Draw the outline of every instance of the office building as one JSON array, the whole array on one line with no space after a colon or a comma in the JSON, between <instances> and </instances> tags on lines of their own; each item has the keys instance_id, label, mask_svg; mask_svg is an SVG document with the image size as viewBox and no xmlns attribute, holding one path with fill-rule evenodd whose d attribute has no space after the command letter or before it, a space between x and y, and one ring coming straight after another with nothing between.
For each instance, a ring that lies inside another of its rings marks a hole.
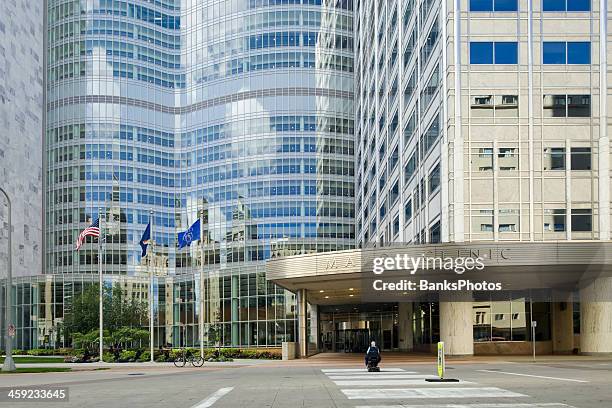
<instances>
[{"instance_id":1,"label":"office building","mask_svg":"<svg viewBox=\"0 0 612 408\"><path fill-rule=\"evenodd\" d=\"M609 68L608 4L604 1L547 0L531 2L517 0L407 1L391 0L382 2L357 2L355 11L356 199L356 250L333 255L306 256L270 261L268 278L294 291L318 307L318 333L313 333L304 312L299 324L302 355L322 350L362 349L371 336L380 340L384 349L431 350L437 341L444 340L449 354L498 353L530 353L533 323L539 353L612 352L609 324L612 313L609 273L610 207ZM507 292L502 299L440 298L372 305L364 302L367 281L372 276L372 259L392 254L435 257L485 256L485 271L516 274L516 293ZM519 290L552 288L529 279L544 275L562 277L577 274L567 284L576 289L561 299L532 297ZM590 267L597 279L579 282L578 276Z\"/></svg>"},{"instance_id":2,"label":"office building","mask_svg":"<svg viewBox=\"0 0 612 408\"><path fill-rule=\"evenodd\" d=\"M174 333L167 343L184 345L198 342L198 324L201 314L207 323L222 321L224 345L271 346L294 336L294 295L265 281L264 261L272 256L353 248L354 242L353 67L352 2L290 1L143 1L48 1L48 62L46 147L48 158L46 274L65 281L87 281L98 272L98 243L89 240L78 253L73 245L80 231L101 215L106 236L102 266L109 283L114 275L141 276L147 286L148 264L157 270L154 299L162 298L164 277L177 280L174 296L175 323L169 326L158 320L159 340ZM203 239L182 250L177 249L177 234L201 218ZM141 260L139 238L150 220L154 244L148 262ZM70 308L66 301L79 291L75 285L64 286L63 313ZM200 312L200 295L205 296L204 310Z\"/></svg>"},{"instance_id":3,"label":"office building","mask_svg":"<svg viewBox=\"0 0 612 408\"><path fill-rule=\"evenodd\" d=\"M13 276L40 274L42 269L41 261L43 253L43 209L42 205L43 189L43 160L42 137L44 116L43 107L43 74L44 70L43 25L44 8L42 4L22 1L0 3L0 12L3 17L0 23L0 124L2 136L0 140L0 185L9 196L12 203ZM7 221L7 204L4 197L0 194L0 265L1 277L6 274L8 226Z\"/></svg>"},{"instance_id":4,"label":"office building","mask_svg":"<svg viewBox=\"0 0 612 408\"><path fill-rule=\"evenodd\" d=\"M529 353L535 344L538 353L612 353L610 264L610 147L608 133L608 8L606 1L564 0L361 1L273 0L225 1L109 1L87 4L49 1L49 39L47 148L48 158L46 277L20 279L27 291L20 292L21 316L31 316L33 304L54 302L53 315L22 322L21 347L33 347L61 321L74 295L97 277L97 244L89 243L77 254L72 248L77 233L103 210L109 235L103 263L108 282L118 282L145 297L149 271L155 270L156 343L198 345L200 323L221 322L223 346L278 347L283 341L297 341L300 356L325 351L361 351L374 338L384 350L429 351L441 339L450 355ZM483 276L505 278L511 287L498 293L424 291L416 296L371 293L373 262L398 255L433 261L418 272L427 275L448 256L456 263L483 262ZM203 238L186 249L176 249L176 235L200 218ZM137 243L153 211L153 248L143 261Z\"/></svg>"}]
</instances>

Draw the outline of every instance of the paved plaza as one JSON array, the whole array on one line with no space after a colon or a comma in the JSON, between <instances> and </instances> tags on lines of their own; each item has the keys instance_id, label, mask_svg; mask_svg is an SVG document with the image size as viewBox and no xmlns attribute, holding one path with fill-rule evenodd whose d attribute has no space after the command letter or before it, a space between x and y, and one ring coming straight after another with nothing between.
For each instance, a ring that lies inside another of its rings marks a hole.
<instances>
[{"instance_id":1,"label":"paved plaza","mask_svg":"<svg viewBox=\"0 0 612 408\"><path fill-rule=\"evenodd\" d=\"M89 366L87 370L65 373L17 374L0 376L0 387L45 386L66 387L69 393L69 402L41 403L19 403L19 407L37 407L49 405L55 407L198 407L324 407L397 408L597 408L612 406L612 359L572 357L544 357L534 364L526 358L475 357L448 361L447 377L459 379L457 383L428 383L425 378L435 378L435 361L431 356L387 355L380 373L368 373L361 365L361 355L322 354L310 359L285 362L275 361L254 361L208 364L201 368L176 368L166 364L110 365L104 370L95 370L96 366ZM15 404L0 403L1 407Z\"/></svg>"}]
</instances>

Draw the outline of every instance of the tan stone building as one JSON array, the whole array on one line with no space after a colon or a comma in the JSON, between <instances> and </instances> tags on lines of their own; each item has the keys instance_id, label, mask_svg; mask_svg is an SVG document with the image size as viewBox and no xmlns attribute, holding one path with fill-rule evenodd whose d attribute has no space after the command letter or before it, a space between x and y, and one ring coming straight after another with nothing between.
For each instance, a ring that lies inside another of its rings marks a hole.
<instances>
[{"instance_id":1,"label":"tan stone building","mask_svg":"<svg viewBox=\"0 0 612 408\"><path fill-rule=\"evenodd\" d=\"M267 278L298 291L298 299L311 299L310 317L320 322L311 338L316 350L357 351L373 337L386 349L428 349L439 340L445 341L450 354L495 353L530 353L533 323L538 352L572 353L612 352L610 331L612 290L603 265L597 268L600 280L587 282L578 277L590 262L586 257L573 269L566 269L596 245L605 253L611 234L610 214L609 65L610 35L608 31L609 5L607 1L523 0L388 0L355 3L356 178L356 218L357 258L365 253L444 251L448 248L512 247L517 264L503 273L518 273L525 281L508 281L522 292L506 291L503 298L477 299L470 294L462 299L426 297L405 302L380 297L378 303L355 292L363 279L345 280L346 275L333 265L326 280L319 276L311 282L310 259L327 263L327 255L271 261ZM574 276L560 299L556 285L544 276ZM516 252L527 252L539 249L533 260L518 260ZM346 296L335 300L329 289L346 291ZM299 326L302 335L310 320L301 320ZM545 297L528 292L543 289ZM486 271L500 269L487 264Z\"/></svg>"}]
</instances>

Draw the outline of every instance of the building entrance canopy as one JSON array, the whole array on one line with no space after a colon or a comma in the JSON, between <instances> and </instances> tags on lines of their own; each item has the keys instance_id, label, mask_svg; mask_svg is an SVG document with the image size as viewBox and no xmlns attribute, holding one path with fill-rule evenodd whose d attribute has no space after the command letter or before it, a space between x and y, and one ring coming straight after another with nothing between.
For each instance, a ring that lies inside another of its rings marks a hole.
<instances>
[{"instance_id":1,"label":"building entrance canopy","mask_svg":"<svg viewBox=\"0 0 612 408\"><path fill-rule=\"evenodd\" d=\"M266 268L267 279L294 292L302 289L308 291L308 303L326 305L352 303L450 299L470 301L480 298L494 299L498 295L502 298L507 298L508 292L525 292L530 298L540 301L557 301L562 300L586 287L594 287L593 282L609 282L612 275L612 242L567 242L473 243L466 244L408 245L292 256L268 261ZM597 290L588 290L589 298L581 301L612 301L612 291L605 284Z\"/></svg>"}]
</instances>

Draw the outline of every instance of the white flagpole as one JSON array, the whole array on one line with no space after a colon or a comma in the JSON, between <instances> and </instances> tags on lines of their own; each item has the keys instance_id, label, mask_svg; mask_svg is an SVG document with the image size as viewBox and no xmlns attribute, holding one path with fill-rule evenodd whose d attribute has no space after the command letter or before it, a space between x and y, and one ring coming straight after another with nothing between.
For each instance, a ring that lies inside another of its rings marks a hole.
<instances>
[{"instance_id":1,"label":"white flagpole","mask_svg":"<svg viewBox=\"0 0 612 408\"><path fill-rule=\"evenodd\" d=\"M200 269L200 326L199 324L200 346L201 358L204 359L204 293L204 238L203 219L204 209L203 207L200 217L200 244L201 248L200 261L201 264Z\"/></svg>"},{"instance_id":2,"label":"white flagpole","mask_svg":"<svg viewBox=\"0 0 612 408\"><path fill-rule=\"evenodd\" d=\"M102 227L103 221L102 208L99 208L99 220L100 234L98 238L98 261L99 283L99 361L103 363L103 346L104 348L103 339L103 282L102 259L103 254L102 251L102 241L104 236L103 233L104 231Z\"/></svg>"},{"instance_id":3,"label":"white flagpole","mask_svg":"<svg viewBox=\"0 0 612 408\"><path fill-rule=\"evenodd\" d=\"M153 279L153 269L152 260L150 257L149 266L149 320L150 342L150 362L154 364L154 319L153 315L154 311L153 296L154 296ZM149 219L150 225L150 249L153 250L153 215L154 213L152 208L149 213L150 215Z\"/></svg>"}]
</instances>

